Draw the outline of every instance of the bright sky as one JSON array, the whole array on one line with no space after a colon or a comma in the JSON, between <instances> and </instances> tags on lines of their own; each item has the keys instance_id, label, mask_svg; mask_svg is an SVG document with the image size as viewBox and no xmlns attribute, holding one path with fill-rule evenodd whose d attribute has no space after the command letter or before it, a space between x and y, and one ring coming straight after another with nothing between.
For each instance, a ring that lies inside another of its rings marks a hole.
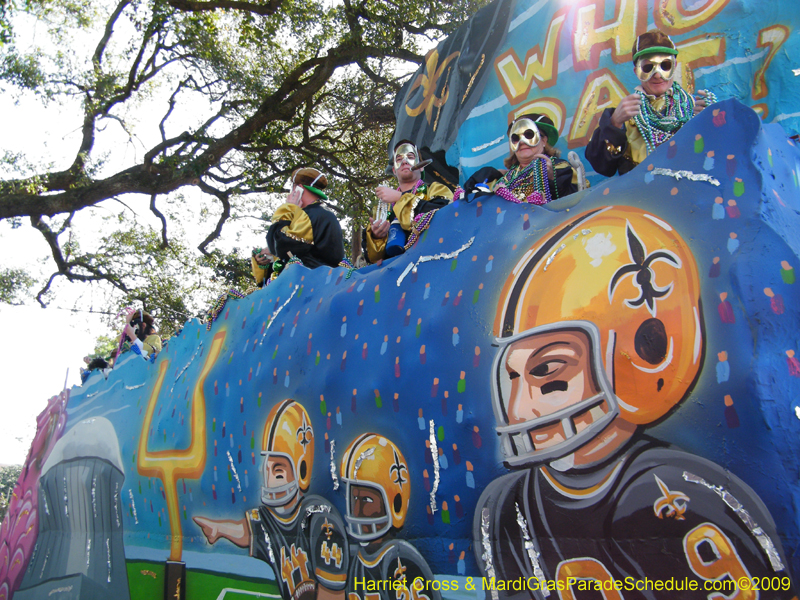
<instances>
[{"instance_id":1,"label":"bright sky","mask_svg":"<svg viewBox=\"0 0 800 600\"><path fill-rule=\"evenodd\" d=\"M61 278L54 289L58 290L45 310L33 302L33 306L21 307L0 304L0 329L5 335L0 351L0 379L4 393L0 406L0 464L20 464L24 462L35 432L36 417L46 405L48 399L63 390L66 378L69 386L80 384L79 368L84 366L83 357L92 352L99 336L119 333L109 331L100 315L92 314L89 310L105 310L103 298L92 295L92 288L85 284L67 282ZM9 97L0 96L0 114L25 116L4 120L4 135L0 143L0 151L7 149L38 154L31 146L39 140L49 140L48 148L43 149L47 156L72 158L70 150L76 146L74 129L64 127L65 115L55 107L44 109L36 102L28 102L23 106L15 106ZM0 254L3 258L2 267L23 268L33 273L50 275L55 267L43 237L25 221L25 225L15 230L6 223L0 223ZM228 223L224 231L232 239L237 231L245 233L237 245L244 247L260 245L264 234L254 237L244 232L242 223ZM125 201L141 216L148 217L148 199L129 199ZM132 149L129 145L120 144L120 152L115 156L123 163L132 161ZM209 233L207 224L203 231L188 232L196 244ZM89 242L90 230L84 225L79 230L82 244ZM110 211L119 208L115 203L104 203ZM231 243L227 242L222 248L229 249ZM37 129L36 135L31 135L31 129Z\"/></svg>"},{"instance_id":2,"label":"bright sky","mask_svg":"<svg viewBox=\"0 0 800 600\"><path fill-rule=\"evenodd\" d=\"M83 365L82 358L93 349L97 331L104 331L97 318L86 314L77 315L62 310L0 305L0 328L4 339L0 349L0 379L3 383L2 418L0 422L0 464L22 464L26 456L35 431L36 417L45 407L48 399L62 390L66 380L71 385L80 384L79 369Z\"/></svg>"},{"instance_id":3,"label":"bright sky","mask_svg":"<svg viewBox=\"0 0 800 600\"><path fill-rule=\"evenodd\" d=\"M33 306L21 307L0 304L0 331L5 333L0 355L0 379L4 393L0 408L0 464L23 464L35 432L36 417L45 407L48 399L62 390L66 381L69 386L80 384L79 370L84 364L82 358L93 351L97 337L110 333L99 315L90 314L89 309L103 310L102 298L92 296L91 287L79 283L70 284L60 280L56 287L57 293L46 310L34 302ZM79 143L81 110L78 104L73 104L73 110L62 110L56 103L45 106L31 95L25 95L17 101L9 95L0 95L0 114L4 114L0 152L6 150L27 155L33 160L54 161L54 168L66 168L72 160ZM55 266L42 236L28 225L25 218L23 227L12 231L7 223L0 224L0 254L3 258L2 267L23 268L37 275L53 273ZM142 158L143 147L127 143L127 138L104 139L98 141L99 155L108 150L111 169L129 165ZM149 203L147 198L128 202L139 215L147 216ZM30 43L40 43L44 40L34 29L27 31ZM105 121L102 126L122 132L115 122ZM144 115L161 115L161 106L152 110L144 110ZM85 226L79 230L83 236L91 235ZM109 210L116 210L119 205L106 203ZM65 310L74 307L81 312ZM155 104L164 99L153 98Z\"/></svg>"},{"instance_id":4,"label":"bright sky","mask_svg":"<svg viewBox=\"0 0 800 600\"><path fill-rule=\"evenodd\" d=\"M0 347L0 379L4 393L0 406L0 464L23 464L35 432L36 417L45 407L48 399L63 389L69 367L69 385L80 383L79 372L83 357L93 350L96 337L106 332L97 319L84 314L77 317L68 311L53 309L44 310L36 306L22 307L0 304L0 330L5 341ZM64 134L53 134L52 121L59 121L59 111L52 108L49 112L37 102L24 100L17 106L9 96L0 96L0 111L6 116L23 114L25 118L5 118L2 149L29 152L34 139L47 140L44 147L32 155L37 157L50 152L52 146L64 145ZM37 261L47 256L42 237L28 226L13 231L4 223L0 228L0 254L3 258L3 267L38 269ZM36 130L36 135L31 135L31 129Z\"/></svg>"}]
</instances>

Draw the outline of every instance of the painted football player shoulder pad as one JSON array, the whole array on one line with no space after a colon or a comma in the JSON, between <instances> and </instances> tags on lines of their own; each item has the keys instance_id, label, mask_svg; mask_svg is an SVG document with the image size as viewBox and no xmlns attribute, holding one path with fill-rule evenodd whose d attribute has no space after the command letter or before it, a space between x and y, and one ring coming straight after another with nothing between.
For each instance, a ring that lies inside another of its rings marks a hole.
<instances>
[{"instance_id":1,"label":"painted football player shoulder pad","mask_svg":"<svg viewBox=\"0 0 800 600\"><path fill-rule=\"evenodd\" d=\"M312 566L316 579L328 589L337 591L345 589L347 577L348 565L350 559L349 555L345 524L337 509L325 498L315 495L311 495L304 498L300 508L301 512L300 517L304 519L306 523L305 531L308 536L312 559Z\"/></svg>"},{"instance_id":2,"label":"painted football player shoulder pad","mask_svg":"<svg viewBox=\"0 0 800 600\"><path fill-rule=\"evenodd\" d=\"M349 559L344 524L336 508L326 499L316 495L310 495L302 498L296 510L284 518L264 506L247 514L251 532L251 555L270 564L275 571L275 576L283 598L303 598L306 593L315 593L316 585L322 585L331 590L343 590L345 586L347 569Z\"/></svg>"},{"instance_id":3,"label":"painted football player shoulder pad","mask_svg":"<svg viewBox=\"0 0 800 600\"><path fill-rule=\"evenodd\" d=\"M441 600L441 593L438 585L433 586L434 577L426 561L413 545L403 540L390 540L372 552L363 547L357 548L351 559L350 572L348 578L348 600L366 600L367 596L378 594L382 600Z\"/></svg>"},{"instance_id":4,"label":"painted football player shoulder pad","mask_svg":"<svg viewBox=\"0 0 800 600\"><path fill-rule=\"evenodd\" d=\"M644 440L625 466L609 523L609 536L620 550L637 550L623 553L636 557L640 567L646 564L645 570L652 578L687 577L701 580L788 577L787 562L772 518L763 502L751 488L737 477L711 461L661 443ZM773 590L771 597L788 599L795 596L790 586L789 589ZM642 540L661 539L661 547L648 549Z\"/></svg>"}]
</instances>

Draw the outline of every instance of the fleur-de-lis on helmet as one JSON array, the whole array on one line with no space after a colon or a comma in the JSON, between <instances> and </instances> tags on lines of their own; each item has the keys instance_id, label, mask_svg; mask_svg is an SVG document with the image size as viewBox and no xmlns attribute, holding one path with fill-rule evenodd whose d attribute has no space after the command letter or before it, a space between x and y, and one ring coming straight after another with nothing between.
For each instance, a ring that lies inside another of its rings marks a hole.
<instances>
[{"instance_id":1,"label":"fleur-de-lis on helmet","mask_svg":"<svg viewBox=\"0 0 800 600\"><path fill-rule=\"evenodd\" d=\"M664 287L659 287L655 282L655 274L651 267L653 263L660 261L666 262L677 268L682 266L680 258L672 252L667 250L658 250L648 254L645 246L628 221L626 231L628 250L632 263L621 267L615 272L609 283L608 292L609 302L611 302L617 285L628 275L634 275L633 284L641 290L638 298L625 300L625 304L631 308L637 308L644 303L654 318L656 315L656 301L669 295L674 285L670 283Z\"/></svg>"},{"instance_id":2,"label":"fleur-de-lis on helmet","mask_svg":"<svg viewBox=\"0 0 800 600\"><path fill-rule=\"evenodd\" d=\"M394 458L394 462L390 468L390 472L393 477L393 482L399 486L402 491L403 484L409 481L403 475L403 473L408 474L407 466L400 460L400 458L395 450L393 453Z\"/></svg>"},{"instance_id":3,"label":"fleur-de-lis on helmet","mask_svg":"<svg viewBox=\"0 0 800 600\"><path fill-rule=\"evenodd\" d=\"M303 446L304 450L310 442L313 435L313 430L308 424L306 420L305 413L303 413L301 426L297 430L297 438L299 443Z\"/></svg>"}]
</instances>

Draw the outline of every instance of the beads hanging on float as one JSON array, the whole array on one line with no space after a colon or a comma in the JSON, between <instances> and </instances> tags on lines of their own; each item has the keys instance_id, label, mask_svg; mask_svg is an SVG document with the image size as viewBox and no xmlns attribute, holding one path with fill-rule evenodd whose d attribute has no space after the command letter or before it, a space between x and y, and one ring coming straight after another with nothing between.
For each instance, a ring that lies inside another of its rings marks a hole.
<instances>
[{"instance_id":1,"label":"beads hanging on float","mask_svg":"<svg viewBox=\"0 0 800 600\"><path fill-rule=\"evenodd\" d=\"M509 201L516 203L526 203L541 205L548 203L558 198L558 191L557 186L553 186L555 192L553 196L547 172L546 159L536 158L528 166L523 168L518 165L509 170L501 179L494 193Z\"/></svg>"}]
</instances>

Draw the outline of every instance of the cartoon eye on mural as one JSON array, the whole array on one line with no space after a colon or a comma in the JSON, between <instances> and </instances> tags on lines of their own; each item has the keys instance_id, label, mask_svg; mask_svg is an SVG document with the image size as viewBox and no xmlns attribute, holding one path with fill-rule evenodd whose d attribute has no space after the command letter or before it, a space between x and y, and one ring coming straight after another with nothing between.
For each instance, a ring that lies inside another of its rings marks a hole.
<instances>
[{"instance_id":1,"label":"cartoon eye on mural","mask_svg":"<svg viewBox=\"0 0 800 600\"><path fill-rule=\"evenodd\" d=\"M348 532L353 550L348 578L348 600L355 600L379 597L383 600L441 600L439 589L433 589L434 577L425 559L408 541L393 539L389 532L399 532L405 523L411 494L411 477L404 455L393 442L377 434L366 433L353 440L343 455L341 466L341 477L346 486Z\"/></svg>"},{"instance_id":2,"label":"cartoon eye on mural","mask_svg":"<svg viewBox=\"0 0 800 600\"><path fill-rule=\"evenodd\" d=\"M484 490L475 511L473 530L477 560L497 597L515 595L508 582L525 580L534 598L582 584L590 590L610 582L648 578L661 581L678 580L681 597L691 597L687 578L711 579L786 575L786 561L771 517L753 489L719 466L645 435L643 429L668 415L690 392L702 367L705 339L697 265L686 243L671 225L654 214L633 207L615 206L584 212L542 239L516 265L501 294L494 327L499 347L493 367L493 406L507 466L516 471L497 479Z\"/></svg>"},{"instance_id":3,"label":"cartoon eye on mural","mask_svg":"<svg viewBox=\"0 0 800 600\"><path fill-rule=\"evenodd\" d=\"M349 557L344 525L336 508L320 496L306 494L311 480L314 455L314 433L306 409L290 398L273 406L267 419L262 440L262 468L261 507L250 510L241 521L219 520L198 516L193 518L212 545L222 537L241 547L248 547L251 555L270 564L274 570L284 600L313 600L317 598L343 598Z\"/></svg>"}]
</instances>

